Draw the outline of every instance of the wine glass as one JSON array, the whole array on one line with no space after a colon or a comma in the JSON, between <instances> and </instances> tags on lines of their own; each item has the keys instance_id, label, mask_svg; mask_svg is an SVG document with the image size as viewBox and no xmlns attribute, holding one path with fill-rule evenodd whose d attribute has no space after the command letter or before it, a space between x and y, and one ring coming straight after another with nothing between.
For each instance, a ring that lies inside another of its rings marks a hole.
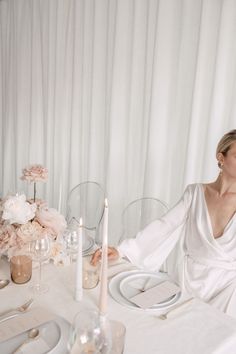
<instances>
[{"instance_id":1,"label":"wine glass","mask_svg":"<svg viewBox=\"0 0 236 354\"><path fill-rule=\"evenodd\" d=\"M74 256L77 252L78 246L78 232L77 230L68 228L68 229L65 230L63 234L63 237L67 252L70 257L70 263L72 263L74 258Z\"/></svg>"},{"instance_id":2,"label":"wine glass","mask_svg":"<svg viewBox=\"0 0 236 354\"><path fill-rule=\"evenodd\" d=\"M71 326L68 344L68 349L71 354L102 354L109 353L111 346L111 334L109 328L109 322L104 316L102 319L100 315L97 310L85 308L77 313Z\"/></svg>"},{"instance_id":3,"label":"wine glass","mask_svg":"<svg viewBox=\"0 0 236 354\"><path fill-rule=\"evenodd\" d=\"M47 284L41 282L42 264L42 262L48 259L50 251L50 237L46 234L33 240L30 244L30 252L33 260L39 262L39 274L38 283L37 283L31 287L32 291L38 294L44 293L48 291L49 287Z\"/></svg>"}]
</instances>

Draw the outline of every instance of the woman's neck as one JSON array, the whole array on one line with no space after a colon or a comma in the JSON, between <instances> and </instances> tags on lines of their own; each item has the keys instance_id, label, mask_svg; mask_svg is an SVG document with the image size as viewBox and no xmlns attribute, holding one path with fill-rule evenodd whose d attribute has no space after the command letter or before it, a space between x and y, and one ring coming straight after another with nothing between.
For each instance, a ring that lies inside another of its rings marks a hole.
<instances>
[{"instance_id":1,"label":"woman's neck","mask_svg":"<svg viewBox=\"0 0 236 354\"><path fill-rule=\"evenodd\" d=\"M227 177L221 174L219 174L218 179L217 177L216 181L211 184L213 188L217 191L220 196L230 193L236 193L236 179L234 178Z\"/></svg>"}]
</instances>

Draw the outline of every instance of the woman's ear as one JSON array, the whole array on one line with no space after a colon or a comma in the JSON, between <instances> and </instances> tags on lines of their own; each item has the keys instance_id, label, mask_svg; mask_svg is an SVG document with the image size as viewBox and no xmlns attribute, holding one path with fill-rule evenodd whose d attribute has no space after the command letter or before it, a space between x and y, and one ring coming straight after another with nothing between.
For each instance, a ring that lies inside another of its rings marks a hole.
<instances>
[{"instance_id":1,"label":"woman's ear","mask_svg":"<svg viewBox=\"0 0 236 354\"><path fill-rule=\"evenodd\" d=\"M216 154L218 155L216 156L217 158L219 168L220 167L223 165L224 161L224 156L221 152Z\"/></svg>"}]
</instances>

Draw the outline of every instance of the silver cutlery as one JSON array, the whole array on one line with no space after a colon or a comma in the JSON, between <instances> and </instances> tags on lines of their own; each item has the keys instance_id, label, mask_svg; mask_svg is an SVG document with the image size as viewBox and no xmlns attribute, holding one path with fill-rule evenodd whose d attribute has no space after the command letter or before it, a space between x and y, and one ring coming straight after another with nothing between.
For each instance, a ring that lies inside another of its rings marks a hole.
<instances>
[{"instance_id":1,"label":"silver cutlery","mask_svg":"<svg viewBox=\"0 0 236 354\"><path fill-rule=\"evenodd\" d=\"M25 313L31 304L32 304L33 300L34 299L30 299L30 300L15 309L8 311L0 315L0 323L16 316L21 314Z\"/></svg>"},{"instance_id":2,"label":"silver cutlery","mask_svg":"<svg viewBox=\"0 0 236 354\"><path fill-rule=\"evenodd\" d=\"M173 311L177 309L178 309L194 299L193 297L191 298L190 298L184 301L179 304L178 304L174 307L173 307L168 311L165 313L158 316L158 319L165 320L167 319L169 314Z\"/></svg>"},{"instance_id":3,"label":"silver cutlery","mask_svg":"<svg viewBox=\"0 0 236 354\"><path fill-rule=\"evenodd\" d=\"M14 354L18 352L24 345L32 341L33 340L37 339L39 336L39 330L36 328L31 328L33 329L29 330L28 334L28 338L17 347L12 354Z\"/></svg>"},{"instance_id":4,"label":"silver cutlery","mask_svg":"<svg viewBox=\"0 0 236 354\"><path fill-rule=\"evenodd\" d=\"M10 280L6 279L0 279L0 289L2 289L7 286L10 282Z\"/></svg>"},{"instance_id":5,"label":"silver cutlery","mask_svg":"<svg viewBox=\"0 0 236 354\"><path fill-rule=\"evenodd\" d=\"M129 284L129 286L136 290L137 290L141 293L146 291L153 287L154 285L149 288L147 286L151 278L149 277L146 279L145 280L143 286L139 287L135 286Z\"/></svg>"}]
</instances>

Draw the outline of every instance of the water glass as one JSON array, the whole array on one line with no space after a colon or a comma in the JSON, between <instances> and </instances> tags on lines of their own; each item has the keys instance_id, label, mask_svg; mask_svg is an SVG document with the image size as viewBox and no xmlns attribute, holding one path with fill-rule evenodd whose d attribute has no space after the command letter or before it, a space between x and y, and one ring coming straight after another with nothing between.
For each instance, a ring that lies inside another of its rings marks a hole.
<instances>
[{"instance_id":1,"label":"water glass","mask_svg":"<svg viewBox=\"0 0 236 354\"><path fill-rule=\"evenodd\" d=\"M72 263L77 253L78 247L78 230L72 229L73 228L69 228L67 229L66 229L63 235L63 237L68 255L70 256L70 263Z\"/></svg>"},{"instance_id":2,"label":"water glass","mask_svg":"<svg viewBox=\"0 0 236 354\"><path fill-rule=\"evenodd\" d=\"M30 247L30 252L33 260L39 262L39 278L37 283L31 287L31 290L37 294L39 294L44 293L48 291L49 287L47 284L41 282L42 264L42 262L48 259L50 253L51 247L51 245L50 236L44 235L43 236L36 239L31 242Z\"/></svg>"}]
</instances>

